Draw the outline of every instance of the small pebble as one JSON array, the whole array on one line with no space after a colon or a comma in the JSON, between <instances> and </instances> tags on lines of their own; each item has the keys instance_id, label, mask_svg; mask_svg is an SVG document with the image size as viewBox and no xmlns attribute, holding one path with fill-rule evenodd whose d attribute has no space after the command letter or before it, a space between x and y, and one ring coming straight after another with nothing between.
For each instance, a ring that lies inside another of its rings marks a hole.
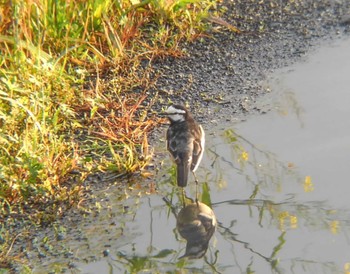
<instances>
[{"instance_id":1,"label":"small pebble","mask_svg":"<svg viewBox=\"0 0 350 274\"><path fill-rule=\"evenodd\" d=\"M103 251L103 256L105 257L109 256L110 251L108 250L110 249L107 249Z\"/></svg>"}]
</instances>

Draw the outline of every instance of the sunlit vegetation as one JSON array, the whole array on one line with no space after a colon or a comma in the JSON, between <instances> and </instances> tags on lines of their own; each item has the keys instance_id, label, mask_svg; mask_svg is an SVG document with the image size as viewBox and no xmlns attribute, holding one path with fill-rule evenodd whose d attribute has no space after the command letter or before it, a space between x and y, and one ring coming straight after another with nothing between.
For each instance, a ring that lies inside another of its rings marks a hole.
<instances>
[{"instance_id":1,"label":"sunlit vegetation","mask_svg":"<svg viewBox=\"0 0 350 274\"><path fill-rule=\"evenodd\" d=\"M235 249L234 256L247 250L249 258L258 258L264 260L270 266L273 273L285 273L285 262L281 263L281 254L288 251L288 247L295 233L301 233L306 228L319 237L329 237L333 240L335 235L346 234L347 222L342 216L348 214L348 209L333 209L327 201L322 201L297 199L295 193L302 193L309 196L318 188L313 176L304 176L294 163L281 160L274 154L238 134L232 129L226 129L207 150L211 165L207 167L207 181L211 187L216 186L218 190L230 191L231 199L213 202L213 212L219 207L219 211L232 212L230 217L219 219L217 232L223 237L226 242L231 242ZM298 272L299 268L311 273L318 268L331 273L350 273L350 264L339 265L334 262L324 261L316 261L297 257L288 259L292 269ZM246 218L256 224L255 231L263 233L265 229L273 234L275 238L263 252L250 240L245 241L242 231L246 228ZM261 269L261 264L252 259L246 270L247 273L254 273L255 269ZM241 216L242 206L245 210L249 209L249 214ZM247 193L238 192L244 188L248 189ZM237 246L241 246L239 253ZM238 193L235 197L236 188ZM240 262L245 260L236 260Z\"/></svg>"},{"instance_id":2,"label":"sunlit vegetation","mask_svg":"<svg viewBox=\"0 0 350 274\"><path fill-rule=\"evenodd\" d=\"M331 210L321 203L316 207L320 210L314 210L315 204L309 205L305 203L296 203L285 201L283 202L271 200L266 190L273 189L281 193L284 188L291 187L286 183L293 182L297 191L303 191L307 194L313 192L316 186L312 176L302 176L295 165L290 162L285 162L278 159L276 155L264 149L260 148L231 129L227 129L222 134L223 141L229 145L225 148L230 156L230 158L224 158L216 152L215 145L208 149L208 154L212 161L212 166L217 170L226 170L230 168L237 174L245 174L243 178L249 188L251 193L249 199L236 201L232 203L244 204L248 204L257 208L259 213L259 223L263 223L267 219L271 218L278 229L282 232L287 232L290 230L297 229L305 223L312 224L327 230L334 234L339 233L345 222L340 221L338 216L345 214L335 210ZM226 182L221 171L217 176L213 178L213 172L208 172L209 176L207 180L215 181L217 189L225 189L230 182ZM220 147L221 143L216 146ZM319 215L323 216L321 219Z\"/></svg>"},{"instance_id":3,"label":"sunlit vegetation","mask_svg":"<svg viewBox=\"0 0 350 274\"><path fill-rule=\"evenodd\" d=\"M304 178L298 173L296 168L293 163L286 163L278 159L275 154L266 150L260 148L231 129L228 129L223 132L223 138L229 145L230 143L231 156L233 160L231 163L231 167L238 171L249 170L247 169L253 170L258 177L254 180L248 177L246 179L254 189L251 199L255 198L259 192L261 187L266 186L273 186L280 191L282 187L283 179L281 175L281 172L293 178L302 186L305 192L313 192L314 187L311 176L305 176ZM215 151L209 149L209 153L213 153L214 157L218 157Z\"/></svg>"},{"instance_id":4,"label":"sunlit vegetation","mask_svg":"<svg viewBox=\"0 0 350 274\"><path fill-rule=\"evenodd\" d=\"M215 4L215 0L198 1L186 0L132 0L64 1L40 0L35 1L2 1L0 5L0 165L0 214L2 218L15 214L19 217L29 216L37 222L47 221L60 215L67 207L79 204L83 188L81 184L90 173L98 171L112 171L118 174L128 174L141 170L150 161L150 153L148 149L147 134L156 124L156 118L149 119L148 111L156 98L147 98L147 91L155 82L151 65L141 66L143 61L170 55L181 56L180 42L196 38L206 27L204 20ZM6 260L8 248L1 240L0 265Z\"/></svg>"}]
</instances>

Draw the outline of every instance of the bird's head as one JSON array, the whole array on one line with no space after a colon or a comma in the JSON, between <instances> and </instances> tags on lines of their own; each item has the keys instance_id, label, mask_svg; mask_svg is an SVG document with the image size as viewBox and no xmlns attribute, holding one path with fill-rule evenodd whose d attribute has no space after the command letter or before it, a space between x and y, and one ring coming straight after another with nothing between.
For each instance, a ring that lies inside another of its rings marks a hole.
<instances>
[{"instance_id":1,"label":"bird's head","mask_svg":"<svg viewBox=\"0 0 350 274\"><path fill-rule=\"evenodd\" d=\"M170 105L164 113L164 115L168 117L168 119L172 122L180 122L185 121L187 116L188 116L188 112L186 108L184 106L178 105Z\"/></svg>"}]
</instances>

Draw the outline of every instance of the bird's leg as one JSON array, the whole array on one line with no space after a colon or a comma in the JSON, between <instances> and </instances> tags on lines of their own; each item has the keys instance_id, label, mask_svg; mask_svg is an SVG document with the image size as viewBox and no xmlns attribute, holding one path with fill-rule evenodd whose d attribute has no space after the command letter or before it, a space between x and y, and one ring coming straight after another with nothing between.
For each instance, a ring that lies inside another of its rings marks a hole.
<instances>
[{"instance_id":1,"label":"bird's leg","mask_svg":"<svg viewBox=\"0 0 350 274\"><path fill-rule=\"evenodd\" d=\"M197 178L194 171L192 171L192 173L195 179L196 187L196 196L195 200L197 205L198 205L198 194L199 190L198 192L199 184Z\"/></svg>"},{"instance_id":2,"label":"bird's leg","mask_svg":"<svg viewBox=\"0 0 350 274\"><path fill-rule=\"evenodd\" d=\"M182 199L183 207L187 206L186 205L185 196L185 190L182 186L181 188Z\"/></svg>"}]
</instances>

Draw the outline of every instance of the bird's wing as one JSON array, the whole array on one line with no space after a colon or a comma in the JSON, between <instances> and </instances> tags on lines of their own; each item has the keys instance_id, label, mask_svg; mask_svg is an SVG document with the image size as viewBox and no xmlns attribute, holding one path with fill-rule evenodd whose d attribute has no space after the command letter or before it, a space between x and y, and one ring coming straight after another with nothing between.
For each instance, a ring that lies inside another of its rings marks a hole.
<instances>
[{"instance_id":1,"label":"bird's wing","mask_svg":"<svg viewBox=\"0 0 350 274\"><path fill-rule=\"evenodd\" d=\"M177 140L171 138L173 134L172 132L172 128L169 128L167 131L167 139L166 146L167 144L167 149L175 160L177 157Z\"/></svg>"},{"instance_id":2,"label":"bird's wing","mask_svg":"<svg viewBox=\"0 0 350 274\"><path fill-rule=\"evenodd\" d=\"M191 170L194 172L198 167L200 163L204 152L205 138L205 134L203 128L199 125L197 130L194 133L193 148L192 157Z\"/></svg>"},{"instance_id":3,"label":"bird's wing","mask_svg":"<svg viewBox=\"0 0 350 274\"><path fill-rule=\"evenodd\" d=\"M178 186L183 187L187 186L188 179L188 175L191 165L192 159L192 155L191 153L192 149L192 145L188 146L187 143L187 139L186 133L181 132L174 134L173 128L169 128L167 132L167 148L174 160L177 166L177 182Z\"/></svg>"}]
</instances>

